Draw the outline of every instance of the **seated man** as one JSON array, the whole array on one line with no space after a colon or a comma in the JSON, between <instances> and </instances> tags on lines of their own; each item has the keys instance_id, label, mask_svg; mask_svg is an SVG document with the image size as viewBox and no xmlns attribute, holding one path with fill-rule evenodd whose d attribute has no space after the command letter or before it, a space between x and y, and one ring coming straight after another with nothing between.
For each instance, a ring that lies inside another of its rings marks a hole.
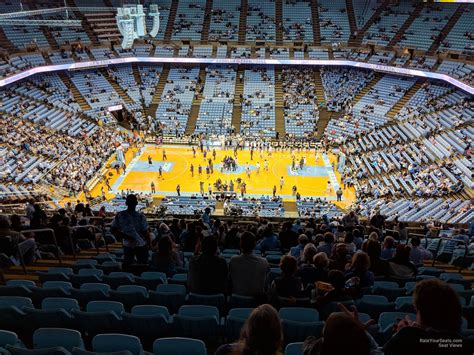
<instances>
[{"instance_id":1,"label":"seated man","mask_svg":"<svg viewBox=\"0 0 474 355\"><path fill-rule=\"evenodd\" d=\"M4 245L3 241L5 240L11 246L11 250L1 250L1 252L6 254L14 264L19 264L21 257L26 265L35 261L37 246L34 238L25 238L24 235L15 231L11 230L9 218L5 215L0 215L0 238L2 241L2 246ZM17 255L19 251L20 255Z\"/></svg>"},{"instance_id":2,"label":"seated man","mask_svg":"<svg viewBox=\"0 0 474 355\"><path fill-rule=\"evenodd\" d=\"M473 340L463 339L460 333L462 322L461 314L462 310L458 295L447 283L434 279L420 281L416 287L413 296L414 305L417 311L416 320L403 319L396 326L396 332L393 336L384 346L383 350L385 355L400 354L408 355L428 354L433 355L440 354L472 354Z\"/></svg>"}]
</instances>

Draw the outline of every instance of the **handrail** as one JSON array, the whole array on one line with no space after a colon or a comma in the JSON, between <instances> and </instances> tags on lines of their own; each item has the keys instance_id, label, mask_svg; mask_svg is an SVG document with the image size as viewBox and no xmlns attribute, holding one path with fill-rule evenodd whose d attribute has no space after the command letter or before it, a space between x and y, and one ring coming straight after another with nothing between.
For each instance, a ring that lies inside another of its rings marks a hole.
<instances>
[{"instance_id":1,"label":"handrail","mask_svg":"<svg viewBox=\"0 0 474 355\"><path fill-rule=\"evenodd\" d=\"M441 246L441 244L443 240L450 241L458 243L462 243L464 247L464 253L462 261L460 265L458 273L459 272L460 274L463 268L463 265L469 251L468 245L465 241L461 240L454 239L451 237L444 237L440 236L442 237L436 237L439 238L438 244L434 255L433 257L432 266L433 267L434 267L437 259L438 257L438 253Z\"/></svg>"},{"instance_id":2,"label":"handrail","mask_svg":"<svg viewBox=\"0 0 474 355\"><path fill-rule=\"evenodd\" d=\"M76 230L80 229L81 228L91 228L98 231L102 234L102 239L104 243L105 246L106 244L106 250L108 251L107 243L106 243L105 236L105 232L103 227L100 231L97 225L87 224L89 225L81 225L70 227L71 229ZM97 241L94 237L94 245L96 248L97 255L100 253L99 248L97 242ZM75 253L73 250L74 257L75 259Z\"/></svg>"},{"instance_id":3,"label":"handrail","mask_svg":"<svg viewBox=\"0 0 474 355\"><path fill-rule=\"evenodd\" d=\"M60 265L62 265L62 260L61 258L59 245L58 245L54 230L50 228L40 228L38 229L26 229L21 231L20 233L24 234L27 233L40 233L44 232L51 233L57 253L57 257ZM72 238L71 241L72 243Z\"/></svg>"}]
</instances>

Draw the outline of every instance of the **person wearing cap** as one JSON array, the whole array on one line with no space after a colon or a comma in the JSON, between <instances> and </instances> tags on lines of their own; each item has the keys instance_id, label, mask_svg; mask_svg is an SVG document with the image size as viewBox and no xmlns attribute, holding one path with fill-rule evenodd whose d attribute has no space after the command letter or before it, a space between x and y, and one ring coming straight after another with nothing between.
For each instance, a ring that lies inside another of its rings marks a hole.
<instances>
[{"instance_id":1,"label":"person wearing cap","mask_svg":"<svg viewBox=\"0 0 474 355\"><path fill-rule=\"evenodd\" d=\"M114 236L121 240L122 240L124 253L123 267L126 267L134 263L143 264L148 264L148 251L150 243L150 235L146 218L142 213L136 211L136 207L138 204L137 195L131 194L127 196L126 201L127 209L116 214L111 226L111 230Z\"/></svg>"}]
</instances>

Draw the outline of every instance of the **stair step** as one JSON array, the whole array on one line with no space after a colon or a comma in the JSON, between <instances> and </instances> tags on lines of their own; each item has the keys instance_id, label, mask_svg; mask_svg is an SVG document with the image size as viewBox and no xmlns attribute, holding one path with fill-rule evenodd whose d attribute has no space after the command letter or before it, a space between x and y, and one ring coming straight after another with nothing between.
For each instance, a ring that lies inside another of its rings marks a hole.
<instances>
[{"instance_id":1,"label":"stair step","mask_svg":"<svg viewBox=\"0 0 474 355\"><path fill-rule=\"evenodd\" d=\"M246 36L246 22L248 10L248 0L241 0L240 12L239 23L239 30L238 43L241 44L245 44Z\"/></svg>"}]
</instances>

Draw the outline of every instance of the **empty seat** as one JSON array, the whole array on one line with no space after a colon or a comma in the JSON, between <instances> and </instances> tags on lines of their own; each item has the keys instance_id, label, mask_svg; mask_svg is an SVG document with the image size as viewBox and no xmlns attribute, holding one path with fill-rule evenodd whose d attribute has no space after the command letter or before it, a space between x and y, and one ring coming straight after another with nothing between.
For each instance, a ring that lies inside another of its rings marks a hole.
<instances>
[{"instance_id":1,"label":"empty seat","mask_svg":"<svg viewBox=\"0 0 474 355\"><path fill-rule=\"evenodd\" d=\"M71 283L70 282L60 281L48 281L44 283L43 283L42 287L45 288L58 288L62 289L67 292L70 291L73 287Z\"/></svg>"},{"instance_id":2,"label":"empty seat","mask_svg":"<svg viewBox=\"0 0 474 355\"><path fill-rule=\"evenodd\" d=\"M120 302L128 309L129 309L135 305L140 305L148 303L148 293L147 289L143 286L133 285L122 285L117 288L117 290L111 290L109 294L110 294L110 299L115 301Z\"/></svg>"},{"instance_id":3,"label":"empty seat","mask_svg":"<svg viewBox=\"0 0 474 355\"><path fill-rule=\"evenodd\" d=\"M138 285L144 286L145 287L149 290L154 290L156 289L158 285L167 283L167 277L165 273L159 272L143 272L140 277L136 277L134 282Z\"/></svg>"},{"instance_id":4,"label":"empty seat","mask_svg":"<svg viewBox=\"0 0 474 355\"><path fill-rule=\"evenodd\" d=\"M0 296L0 309L4 307L15 307L19 309L25 308L26 307L30 308L34 308L32 301L30 298L23 297L7 296Z\"/></svg>"},{"instance_id":5,"label":"empty seat","mask_svg":"<svg viewBox=\"0 0 474 355\"><path fill-rule=\"evenodd\" d=\"M293 342L295 343L290 343L286 346L284 355L300 355L302 354L302 350L303 344L302 342Z\"/></svg>"},{"instance_id":6,"label":"empty seat","mask_svg":"<svg viewBox=\"0 0 474 355\"><path fill-rule=\"evenodd\" d=\"M360 312L366 313L370 315L373 319L377 320L380 313L393 311L395 307L395 303L388 301L387 297L379 295L364 295L357 303L357 307Z\"/></svg>"},{"instance_id":7,"label":"empty seat","mask_svg":"<svg viewBox=\"0 0 474 355\"><path fill-rule=\"evenodd\" d=\"M299 308L295 307L293 308L289 307L287 308L281 308L279 312L283 330L285 342L291 343L292 342L297 342L304 341L308 336L312 335L318 337L322 332L325 323L319 320L319 314L317 310L309 308Z\"/></svg>"},{"instance_id":8,"label":"empty seat","mask_svg":"<svg viewBox=\"0 0 474 355\"><path fill-rule=\"evenodd\" d=\"M143 348L139 338L135 336L122 334L99 334L94 337L92 341L92 345L93 351L98 352L113 352L126 350L130 351L134 355L139 355L143 352Z\"/></svg>"},{"instance_id":9,"label":"empty seat","mask_svg":"<svg viewBox=\"0 0 474 355\"><path fill-rule=\"evenodd\" d=\"M4 348L8 345L9 345L17 347L24 347L23 343L21 341L18 337L16 333L10 331L4 330L0 330L0 348Z\"/></svg>"},{"instance_id":10,"label":"empty seat","mask_svg":"<svg viewBox=\"0 0 474 355\"><path fill-rule=\"evenodd\" d=\"M195 339L175 337L176 338L166 338L158 339L154 342L153 347L153 351L154 355L180 355L184 354L189 355L207 355L206 347L203 341Z\"/></svg>"},{"instance_id":11,"label":"empty seat","mask_svg":"<svg viewBox=\"0 0 474 355\"><path fill-rule=\"evenodd\" d=\"M78 331L70 329L60 328L40 328L34 332L33 337L33 345L35 349L42 349L60 346L70 351L74 348L85 349L84 343L81 335Z\"/></svg>"},{"instance_id":12,"label":"empty seat","mask_svg":"<svg viewBox=\"0 0 474 355\"><path fill-rule=\"evenodd\" d=\"M145 338L154 339L167 336L170 332L169 313L166 307L151 305L137 305L132 308L131 313L124 312L122 315L123 320L129 333Z\"/></svg>"},{"instance_id":13,"label":"empty seat","mask_svg":"<svg viewBox=\"0 0 474 355\"><path fill-rule=\"evenodd\" d=\"M158 286L155 292L151 291L149 293L149 302L152 304L158 304L167 307L169 311L173 313L177 311L185 302L186 290L185 286L176 284L163 284Z\"/></svg>"},{"instance_id":14,"label":"empty seat","mask_svg":"<svg viewBox=\"0 0 474 355\"><path fill-rule=\"evenodd\" d=\"M192 337L203 340L211 341L215 341L220 334L221 324L218 310L216 307L195 305L186 305L180 307L177 315L173 316L173 325L177 335L187 337Z\"/></svg>"},{"instance_id":15,"label":"empty seat","mask_svg":"<svg viewBox=\"0 0 474 355\"><path fill-rule=\"evenodd\" d=\"M386 281L377 281L375 282L374 283L373 289L372 291L374 295L381 295L387 297L388 301L393 301L398 297L405 295L406 291L405 287L401 288L398 283L394 282Z\"/></svg>"},{"instance_id":16,"label":"empty seat","mask_svg":"<svg viewBox=\"0 0 474 355\"><path fill-rule=\"evenodd\" d=\"M44 310L48 310L63 309L69 312L74 309L78 310L80 309L78 301L76 299L68 298L47 298L42 301L42 303L41 308Z\"/></svg>"},{"instance_id":17,"label":"empty seat","mask_svg":"<svg viewBox=\"0 0 474 355\"><path fill-rule=\"evenodd\" d=\"M122 303L107 301L93 301L88 303L85 311L72 310L71 312L75 319L77 328L82 332L86 332L89 334L110 333L119 332L122 328L122 320L120 316L124 310Z\"/></svg>"},{"instance_id":18,"label":"empty seat","mask_svg":"<svg viewBox=\"0 0 474 355\"><path fill-rule=\"evenodd\" d=\"M125 285L132 285L135 283L133 274L124 272L112 272L108 275L106 275L102 276L103 283L104 282L108 284L109 284L112 289L116 289L120 286Z\"/></svg>"},{"instance_id":19,"label":"empty seat","mask_svg":"<svg viewBox=\"0 0 474 355\"><path fill-rule=\"evenodd\" d=\"M213 306L219 309L220 313L224 311L225 302L225 298L224 294L206 295L199 294L193 293L189 293L187 299L186 303L192 305L206 305Z\"/></svg>"}]
</instances>

